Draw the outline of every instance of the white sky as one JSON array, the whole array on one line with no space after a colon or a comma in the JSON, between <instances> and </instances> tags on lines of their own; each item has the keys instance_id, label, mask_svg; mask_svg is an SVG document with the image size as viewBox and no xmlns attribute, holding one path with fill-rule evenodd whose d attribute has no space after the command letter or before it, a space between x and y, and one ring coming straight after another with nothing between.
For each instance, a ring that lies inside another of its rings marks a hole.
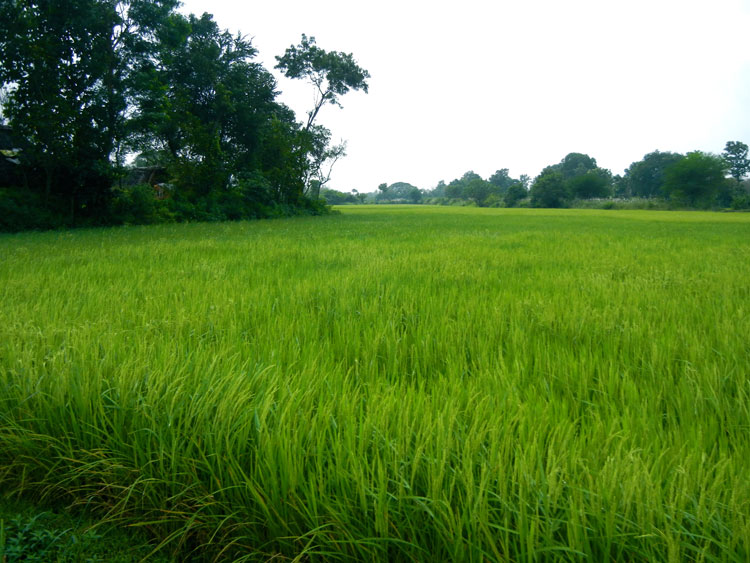
<instances>
[{"instance_id":1,"label":"white sky","mask_svg":"<svg viewBox=\"0 0 750 563\"><path fill-rule=\"evenodd\" d=\"M233 0L183 0L183 12L212 13L221 27L248 35L259 52L258 60L278 77L280 100L294 109L301 121L312 106L312 85L283 78L272 68L288 46L298 44L302 33L315 37L320 48L352 53L359 64L371 73L369 94L351 92L342 98L343 110L329 104L322 109L317 121L332 131L334 141L347 140L348 156L336 165L329 187L341 190L375 191L379 183L405 181L429 190L441 179L449 182L471 169L486 179L499 168L509 168L511 176L537 175L545 165L557 163L569 152L585 152L616 174L654 150L685 152L695 150L720 153L729 139L750 143L750 0L604 0L430 1L280 0L260 2Z\"/></svg>"}]
</instances>

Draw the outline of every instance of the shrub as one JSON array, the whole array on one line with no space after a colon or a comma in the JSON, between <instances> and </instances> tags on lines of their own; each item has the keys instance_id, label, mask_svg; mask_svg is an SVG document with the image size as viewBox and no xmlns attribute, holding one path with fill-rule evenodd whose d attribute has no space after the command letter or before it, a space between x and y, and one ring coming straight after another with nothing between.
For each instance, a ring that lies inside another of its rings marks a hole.
<instances>
[{"instance_id":1,"label":"shrub","mask_svg":"<svg viewBox=\"0 0 750 563\"><path fill-rule=\"evenodd\" d=\"M156 199L156 195L153 187L147 184L139 184L120 188L115 188L113 197L110 204L110 214L112 222L116 224L150 224L164 221L169 215L166 211L166 205L161 201Z\"/></svg>"},{"instance_id":2,"label":"shrub","mask_svg":"<svg viewBox=\"0 0 750 563\"><path fill-rule=\"evenodd\" d=\"M39 194L23 188L0 188L0 232L14 232L37 229L41 230L58 228L64 225L64 220L51 211L50 207L46 205Z\"/></svg>"}]
</instances>

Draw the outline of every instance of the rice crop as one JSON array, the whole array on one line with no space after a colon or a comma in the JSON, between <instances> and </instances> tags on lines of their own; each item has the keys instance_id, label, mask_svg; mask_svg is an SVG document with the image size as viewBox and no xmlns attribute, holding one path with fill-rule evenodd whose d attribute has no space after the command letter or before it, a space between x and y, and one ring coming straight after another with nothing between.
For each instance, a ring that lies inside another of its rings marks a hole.
<instances>
[{"instance_id":1,"label":"rice crop","mask_svg":"<svg viewBox=\"0 0 750 563\"><path fill-rule=\"evenodd\" d=\"M108 521L144 528L157 537L160 552L206 560L391 561L748 561L750 549L750 215L688 212L490 209L377 206L352 206L328 217L217 224L166 225L0 236L0 488L33 498L60 500L94 509Z\"/></svg>"}]
</instances>

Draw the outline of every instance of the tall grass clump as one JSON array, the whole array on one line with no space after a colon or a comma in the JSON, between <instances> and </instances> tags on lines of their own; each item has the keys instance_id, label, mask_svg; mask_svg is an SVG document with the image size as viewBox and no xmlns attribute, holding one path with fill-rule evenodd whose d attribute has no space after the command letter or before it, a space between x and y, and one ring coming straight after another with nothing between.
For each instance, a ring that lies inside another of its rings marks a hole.
<instances>
[{"instance_id":1,"label":"tall grass clump","mask_svg":"<svg viewBox=\"0 0 750 563\"><path fill-rule=\"evenodd\" d=\"M750 341L750 218L741 214L356 206L334 216L225 224L186 224L2 236L0 244L0 487L28 498L86 506L110 522L143 528L157 538L161 552L210 560L549 561L747 561L750 556Z\"/></svg>"}]
</instances>

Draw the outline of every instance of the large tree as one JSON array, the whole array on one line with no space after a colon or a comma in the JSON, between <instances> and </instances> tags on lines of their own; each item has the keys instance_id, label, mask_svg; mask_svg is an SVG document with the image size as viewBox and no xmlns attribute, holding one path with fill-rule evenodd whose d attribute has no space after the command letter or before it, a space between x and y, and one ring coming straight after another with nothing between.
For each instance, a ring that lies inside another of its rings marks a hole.
<instances>
[{"instance_id":1,"label":"large tree","mask_svg":"<svg viewBox=\"0 0 750 563\"><path fill-rule=\"evenodd\" d=\"M568 153L562 160L559 165L559 170L566 181L578 176L582 175L589 171L597 169L596 159L586 154L580 153Z\"/></svg>"},{"instance_id":2,"label":"large tree","mask_svg":"<svg viewBox=\"0 0 750 563\"><path fill-rule=\"evenodd\" d=\"M507 189L511 186L518 182L518 181L510 177L508 168L504 168L496 171L487 181L498 189L497 193L504 194Z\"/></svg>"},{"instance_id":3,"label":"large tree","mask_svg":"<svg viewBox=\"0 0 750 563\"><path fill-rule=\"evenodd\" d=\"M744 178L750 170L750 159L748 159L748 146L744 143L737 141L728 141L724 150L722 156L728 165L730 174L736 181L738 186Z\"/></svg>"},{"instance_id":4,"label":"large tree","mask_svg":"<svg viewBox=\"0 0 750 563\"><path fill-rule=\"evenodd\" d=\"M528 192L523 183L517 182L509 187L505 193L503 200L505 207L515 207L520 201L528 196Z\"/></svg>"},{"instance_id":5,"label":"large tree","mask_svg":"<svg viewBox=\"0 0 750 563\"><path fill-rule=\"evenodd\" d=\"M128 101L127 79L135 56L142 55L149 36L159 24L159 18L173 9L178 2L167 0L18 0L0 3L0 79L0 83L9 86L9 94L3 108L22 146L21 160L28 173L30 188L41 191L47 201L58 199L64 200L71 220L81 216L99 218L111 195L110 186L125 135L124 123Z\"/></svg>"},{"instance_id":6,"label":"large tree","mask_svg":"<svg viewBox=\"0 0 750 563\"><path fill-rule=\"evenodd\" d=\"M315 38L303 34L299 45L289 47L283 56L276 57L278 63L275 68L281 70L288 78L308 80L315 88L315 97L313 107L308 114L308 118L305 128L310 130L322 106L328 103L341 107L339 98L351 90L363 90L366 94L368 90L367 79L371 77L368 72L357 64L352 54L334 51L326 51L317 46Z\"/></svg>"},{"instance_id":7,"label":"large tree","mask_svg":"<svg viewBox=\"0 0 750 563\"><path fill-rule=\"evenodd\" d=\"M539 176L541 177L553 172L559 173L565 184L566 197L577 197L583 199L608 196L611 192L612 176L609 170L598 167L595 159L586 154L580 153L569 153L557 164L546 167ZM547 179L542 184L546 185Z\"/></svg>"},{"instance_id":8,"label":"large tree","mask_svg":"<svg viewBox=\"0 0 750 563\"><path fill-rule=\"evenodd\" d=\"M532 206L536 207L551 208L555 208L566 207L570 198L570 194L567 188L566 182L562 172L548 167L537 177L532 185L530 192Z\"/></svg>"},{"instance_id":9,"label":"large tree","mask_svg":"<svg viewBox=\"0 0 750 563\"><path fill-rule=\"evenodd\" d=\"M648 198L664 195L662 188L664 181L664 173L667 168L683 159L684 155L678 153L662 152L658 150L645 155L642 160L632 163L626 171L622 182L625 195Z\"/></svg>"},{"instance_id":10,"label":"large tree","mask_svg":"<svg viewBox=\"0 0 750 563\"><path fill-rule=\"evenodd\" d=\"M296 136L293 113L275 102L275 81L268 71L254 61L256 50L244 37L221 30L209 14L185 17L175 14L161 31L158 55L144 62L138 69L137 80L141 86L136 101L135 129L139 132L138 143L140 149L161 155L162 162L169 166L180 190L190 198L205 199L228 188L232 180L255 171L279 167L278 159L285 151L290 158L295 151L289 138ZM278 185L279 196L285 199L284 186Z\"/></svg>"},{"instance_id":11,"label":"large tree","mask_svg":"<svg viewBox=\"0 0 750 563\"><path fill-rule=\"evenodd\" d=\"M303 34L299 44L290 46L282 56L277 56L277 67L288 78L305 80L313 85L315 93L313 107L309 112L304 128L307 138L309 172L306 181L308 193L313 199L317 199L317 192L330 178L333 165L345 155L346 145L343 141L331 147L330 141L331 135L329 130L315 123L319 113L324 105L329 104L341 107L340 97L352 90L361 90L367 93L369 73L358 65L352 54L335 51L326 51L317 46L315 38Z\"/></svg>"},{"instance_id":12,"label":"large tree","mask_svg":"<svg viewBox=\"0 0 750 563\"><path fill-rule=\"evenodd\" d=\"M572 196L583 199L600 198L605 198L611 194L611 186L612 182L611 173L607 170L599 168L595 168L584 173L573 177L567 181L568 190Z\"/></svg>"},{"instance_id":13,"label":"large tree","mask_svg":"<svg viewBox=\"0 0 750 563\"><path fill-rule=\"evenodd\" d=\"M674 200L683 202L692 207L698 206L707 207L716 201L716 197L727 191L727 180L725 176L728 167L726 162L720 157L698 151L690 153L682 159L667 167L664 173L664 179L663 190Z\"/></svg>"}]
</instances>

